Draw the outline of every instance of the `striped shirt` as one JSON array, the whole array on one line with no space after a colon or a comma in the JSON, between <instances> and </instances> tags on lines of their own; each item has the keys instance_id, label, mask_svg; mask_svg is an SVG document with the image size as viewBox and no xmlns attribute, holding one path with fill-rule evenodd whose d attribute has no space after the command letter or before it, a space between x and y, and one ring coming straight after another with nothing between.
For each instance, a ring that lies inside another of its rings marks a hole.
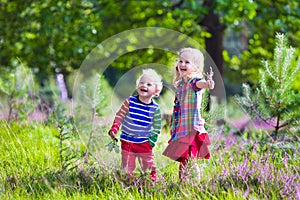
<instances>
[{"instance_id":1,"label":"striped shirt","mask_svg":"<svg viewBox=\"0 0 300 200\"><path fill-rule=\"evenodd\" d=\"M121 131L120 139L126 141L134 143L138 143L149 142L151 146L155 146L157 140L160 133L161 127L161 113L159 105L152 100L151 104L146 104L140 101L137 96L131 96L125 100L120 109L116 114L113 125L110 130L117 133L121 125Z\"/></svg>"},{"instance_id":2,"label":"striped shirt","mask_svg":"<svg viewBox=\"0 0 300 200\"><path fill-rule=\"evenodd\" d=\"M194 130L195 130L201 133L207 133L204 127L205 120L202 117L200 112L201 108L202 94L202 90L196 86L196 82L201 79L197 78L193 78L186 82L182 81L178 84L175 97L173 112L172 118L171 133L171 140L173 141L178 139L187 135Z\"/></svg>"}]
</instances>

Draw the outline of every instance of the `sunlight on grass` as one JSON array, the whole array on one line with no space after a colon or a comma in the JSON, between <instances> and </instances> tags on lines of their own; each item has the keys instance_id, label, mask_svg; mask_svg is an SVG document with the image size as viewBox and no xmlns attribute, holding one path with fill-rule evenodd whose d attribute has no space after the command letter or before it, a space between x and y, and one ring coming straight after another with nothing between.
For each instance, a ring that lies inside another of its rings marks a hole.
<instances>
[{"instance_id":1,"label":"sunlight on grass","mask_svg":"<svg viewBox=\"0 0 300 200\"><path fill-rule=\"evenodd\" d=\"M214 145L211 146L212 157L208 160L197 160L200 167L200 183L191 179L181 183L178 178L178 163L160 155L168 143L169 135L166 129L160 136L154 150L158 174L156 183L149 182L149 177L144 175L138 167L135 173L136 177L131 183L124 179L120 170L120 154L108 151L103 145L111 139L105 135L103 142L95 143L91 156L85 156L76 161L77 167L72 170L61 171L58 156L59 158L57 131L54 127L36 123L30 125L8 124L1 120L0 127L1 146L0 183L0 199L27 199L29 196L34 199L123 199L229 199L248 199L275 198L280 197L285 198L297 196L299 181L299 169L300 161L296 155L299 154L299 148L286 151L279 149L265 148L255 141L251 141L228 132L214 133L211 139ZM80 141L72 143L80 146ZM102 135L107 133L97 133Z\"/></svg>"}]
</instances>

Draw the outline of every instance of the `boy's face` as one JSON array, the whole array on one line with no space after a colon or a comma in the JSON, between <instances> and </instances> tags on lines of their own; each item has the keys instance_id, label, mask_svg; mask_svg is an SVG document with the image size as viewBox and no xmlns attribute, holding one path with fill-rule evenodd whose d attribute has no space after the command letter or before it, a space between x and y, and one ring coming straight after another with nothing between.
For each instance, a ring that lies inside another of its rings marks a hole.
<instances>
[{"instance_id":1,"label":"boy's face","mask_svg":"<svg viewBox=\"0 0 300 200\"><path fill-rule=\"evenodd\" d=\"M143 97L152 98L156 93L156 85L150 77L143 75L145 76L142 76L137 86L137 91L139 95L139 96Z\"/></svg>"}]
</instances>

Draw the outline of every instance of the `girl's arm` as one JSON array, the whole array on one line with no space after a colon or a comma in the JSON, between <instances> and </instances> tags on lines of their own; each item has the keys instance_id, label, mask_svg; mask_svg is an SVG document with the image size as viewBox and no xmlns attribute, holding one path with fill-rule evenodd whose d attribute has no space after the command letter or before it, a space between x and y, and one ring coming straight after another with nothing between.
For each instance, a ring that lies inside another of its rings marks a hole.
<instances>
[{"instance_id":1,"label":"girl's arm","mask_svg":"<svg viewBox=\"0 0 300 200\"><path fill-rule=\"evenodd\" d=\"M161 112L159 106L155 111L153 119L152 132L152 133L148 141L150 145L154 147L156 142L157 142L158 138L159 133L160 135L161 129Z\"/></svg>"},{"instance_id":2,"label":"girl's arm","mask_svg":"<svg viewBox=\"0 0 300 200\"><path fill-rule=\"evenodd\" d=\"M213 89L215 84L213 80L208 80L202 79L196 82L196 86L199 88L206 88Z\"/></svg>"},{"instance_id":3,"label":"girl's arm","mask_svg":"<svg viewBox=\"0 0 300 200\"><path fill-rule=\"evenodd\" d=\"M122 122L124 119L129 110L129 98L127 98L123 103L121 107L118 112L117 112L112 126L108 134L113 138L115 138L116 134L118 131L122 123Z\"/></svg>"},{"instance_id":4,"label":"girl's arm","mask_svg":"<svg viewBox=\"0 0 300 200\"><path fill-rule=\"evenodd\" d=\"M212 70L212 67L210 67L210 72L208 73L206 73L207 80L203 79L200 80L196 82L196 86L199 88L206 88L213 89L215 84L212 78L214 74Z\"/></svg>"}]
</instances>

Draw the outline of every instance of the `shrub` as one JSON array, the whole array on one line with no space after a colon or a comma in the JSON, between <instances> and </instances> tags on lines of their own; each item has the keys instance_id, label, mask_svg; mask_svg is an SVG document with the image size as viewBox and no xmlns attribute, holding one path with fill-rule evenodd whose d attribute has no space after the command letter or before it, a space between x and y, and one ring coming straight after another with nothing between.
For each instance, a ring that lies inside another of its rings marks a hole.
<instances>
[{"instance_id":1,"label":"shrub","mask_svg":"<svg viewBox=\"0 0 300 200\"><path fill-rule=\"evenodd\" d=\"M4 94L7 98L8 112L8 121L11 121L13 119L19 119L20 121L27 120L29 115L32 114L36 106L39 102L39 98L35 95L33 74L31 73L30 69L26 67L22 64L17 65L16 69L1 76L0 79L0 93Z\"/></svg>"}]
</instances>

